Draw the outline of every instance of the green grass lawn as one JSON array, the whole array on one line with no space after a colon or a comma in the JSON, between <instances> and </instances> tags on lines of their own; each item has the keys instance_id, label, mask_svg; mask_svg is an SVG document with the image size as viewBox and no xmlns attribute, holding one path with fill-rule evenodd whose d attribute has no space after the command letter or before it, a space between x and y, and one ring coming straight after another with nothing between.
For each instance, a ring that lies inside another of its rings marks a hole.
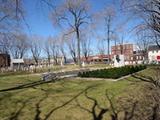
<instances>
[{"instance_id":1,"label":"green grass lawn","mask_svg":"<svg viewBox=\"0 0 160 120\"><path fill-rule=\"evenodd\" d=\"M138 92L142 85L138 83L134 83L134 79L130 77L124 80L119 81L115 82L115 81L100 80L88 81L82 80L66 79L62 80L55 83L48 83L44 84L34 87L17 90L4 92L0 92L0 120L32 120L40 118L43 120L46 118L46 120L92 120L92 114L86 111L85 109L91 110L93 106L93 101L88 98L89 97L93 98L93 99L97 100L99 105L104 108L108 107L108 101L106 97L106 89L110 96L114 96L115 99L120 96L128 93L137 90ZM0 76L0 89L3 89L16 86L23 83L27 83L40 80L40 75L12 75L8 76ZM148 68L141 73L145 73L149 71ZM108 113L104 115L104 119L107 119ZM96 108L96 112L99 112L98 108ZM114 103L114 99L113 100Z\"/></svg>"}]
</instances>

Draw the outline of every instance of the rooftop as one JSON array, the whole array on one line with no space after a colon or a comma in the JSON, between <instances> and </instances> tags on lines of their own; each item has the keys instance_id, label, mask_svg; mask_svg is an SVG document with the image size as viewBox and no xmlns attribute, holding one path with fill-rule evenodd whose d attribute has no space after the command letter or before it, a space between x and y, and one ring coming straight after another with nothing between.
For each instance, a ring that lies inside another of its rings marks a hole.
<instances>
[{"instance_id":1,"label":"rooftop","mask_svg":"<svg viewBox=\"0 0 160 120\"><path fill-rule=\"evenodd\" d=\"M148 51L156 50L160 50L160 47L156 45L152 45L148 47Z\"/></svg>"},{"instance_id":2,"label":"rooftop","mask_svg":"<svg viewBox=\"0 0 160 120\"><path fill-rule=\"evenodd\" d=\"M22 59L12 59L11 62L14 63L24 63L24 60Z\"/></svg>"}]
</instances>

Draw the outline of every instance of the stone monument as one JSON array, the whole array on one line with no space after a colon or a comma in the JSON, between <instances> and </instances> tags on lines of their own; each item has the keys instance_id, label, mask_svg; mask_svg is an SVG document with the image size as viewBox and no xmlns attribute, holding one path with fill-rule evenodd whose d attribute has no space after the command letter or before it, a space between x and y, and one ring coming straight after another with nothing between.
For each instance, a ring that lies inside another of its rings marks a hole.
<instances>
[{"instance_id":1,"label":"stone monument","mask_svg":"<svg viewBox=\"0 0 160 120\"><path fill-rule=\"evenodd\" d=\"M83 61L82 63L82 67L85 67L85 62Z\"/></svg>"},{"instance_id":2,"label":"stone monument","mask_svg":"<svg viewBox=\"0 0 160 120\"><path fill-rule=\"evenodd\" d=\"M114 67L121 67L125 65L124 59L124 55L114 55Z\"/></svg>"}]
</instances>

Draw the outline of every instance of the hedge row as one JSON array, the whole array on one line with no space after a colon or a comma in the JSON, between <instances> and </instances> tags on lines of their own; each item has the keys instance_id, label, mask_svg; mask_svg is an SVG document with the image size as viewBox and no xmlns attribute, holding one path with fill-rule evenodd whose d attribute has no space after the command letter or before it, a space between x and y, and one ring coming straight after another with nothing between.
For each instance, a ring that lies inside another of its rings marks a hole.
<instances>
[{"instance_id":1,"label":"hedge row","mask_svg":"<svg viewBox=\"0 0 160 120\"><path fill-rule=\"evenodd\" d=\"M86 77L101 78L109 78L116 79L121 77L124 76L137 72L141 70L146 69L146 66L144 65L140 65L136 66L127 66L116 68L104 69L96 70L85 72L79 72L78 76L81 77Z\"/></svg>"}]
</instances>

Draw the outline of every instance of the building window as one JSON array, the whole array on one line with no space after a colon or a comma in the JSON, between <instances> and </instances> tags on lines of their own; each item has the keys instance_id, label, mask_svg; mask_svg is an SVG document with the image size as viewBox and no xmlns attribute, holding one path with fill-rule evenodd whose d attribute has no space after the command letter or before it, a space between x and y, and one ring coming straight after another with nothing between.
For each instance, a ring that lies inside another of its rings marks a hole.
<instances>
[{"instance_id":1,"label":"building window","mask_svg":"<svg viewBox=\"0 0 160 120\"><path fill-rule=\"evenodd\" d=\"M142 59L142 56L139 56L139 59Z\"/></svg>"},{"instance_id":2,"label":"building window","mask_svg":"<svg viewBox=\"0 0 160 120\"><path fill-rule=\"evenodd\" d=\"M136 57L137 61L139 57L137 55Z\"/></svg>"}]
</instances>

